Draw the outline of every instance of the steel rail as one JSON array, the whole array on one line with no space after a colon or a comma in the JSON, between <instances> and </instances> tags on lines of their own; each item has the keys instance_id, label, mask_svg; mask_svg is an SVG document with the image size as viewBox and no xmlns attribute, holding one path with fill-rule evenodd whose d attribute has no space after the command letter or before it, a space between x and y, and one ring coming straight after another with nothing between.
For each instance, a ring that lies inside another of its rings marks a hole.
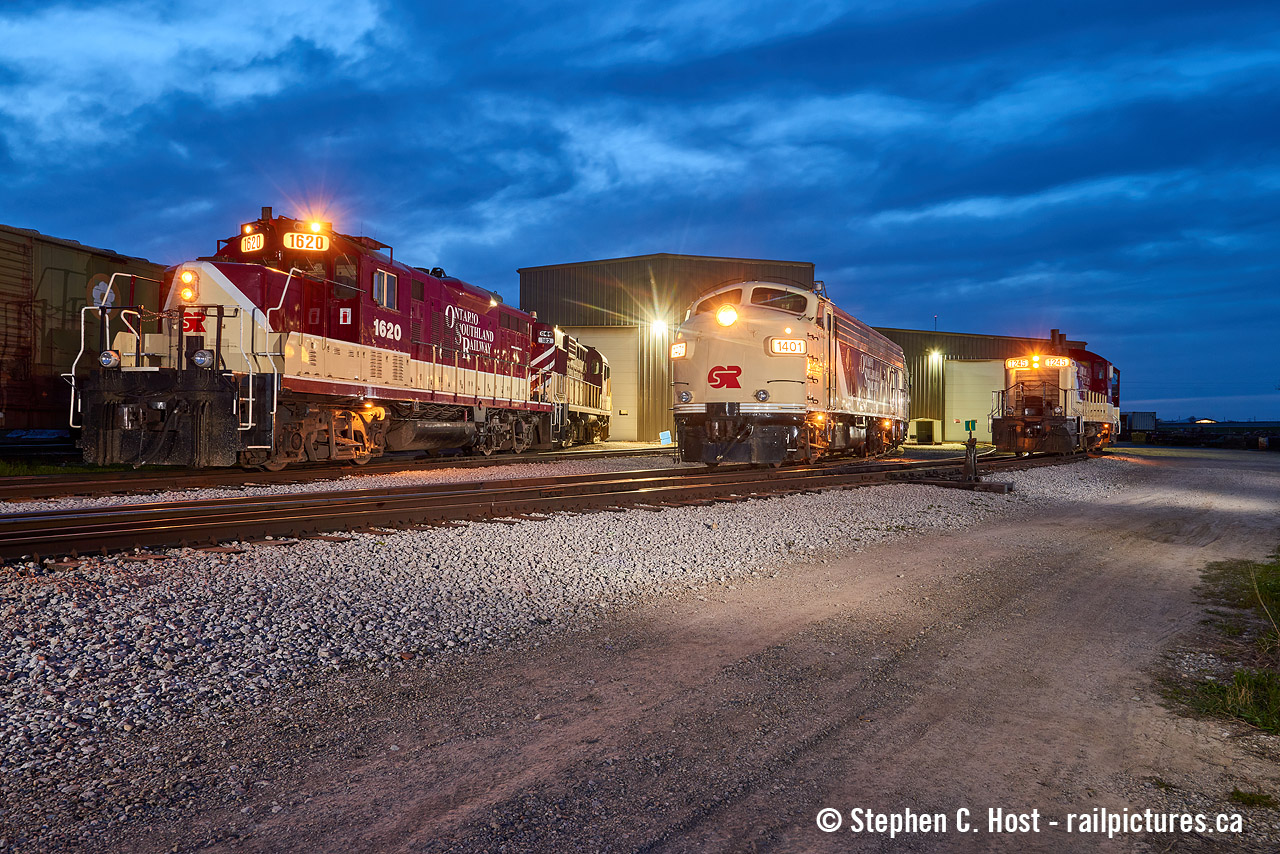
<instances>
[{"instance_id":1,"label":"steel rail","mask_svg":"<svg viewBox=\"0 0 1280 854\"><path fill-rule=\"evenodd\" d=\"M580 475L457 484L428 484L385 489L243 496L205 501L185 501L8 514L0 517L0 559L80 554L312 535L327 532L378 527L406 527L510 517L644 505L664 506L881 484L911 478L923 483L991 489L991 484L967 484L946 476L959 468L959 460L942 461L847 463L765 470L747 466ZM1072 458L1055 458L1047 460L992 460L992 466L1058 464Z\"/></svg>"},{"instance_id":2,"label":"steel rail","mask_svg":"<svg viewBox=\"0 0 1280 854\"><path fill-rule=\"evenodd\" d=\"M272 484L290 484L342 479L349 476L379 474L408 471L427 471L443 468L478 468L525 463L555 462L570 459L609 459L617 457L669 455L674 451L668 448L657 448L548 451L488 457L449 456L424 458L410 457L372 461L366 465L318 463L290 467L277 472L249 471L240 468L201 470L178 468L164 471L142 470L87 472L74 475L25 475L0 478L0 501L20 501L56 497L146 493L166 490Z\"/></svg>"}]
</instances>

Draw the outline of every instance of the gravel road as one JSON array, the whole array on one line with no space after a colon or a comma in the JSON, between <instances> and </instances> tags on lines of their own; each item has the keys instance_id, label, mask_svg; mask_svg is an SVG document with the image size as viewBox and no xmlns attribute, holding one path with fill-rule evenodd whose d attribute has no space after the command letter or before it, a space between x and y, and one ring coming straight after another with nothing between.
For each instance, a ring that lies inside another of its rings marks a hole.
<instances>
[{"instance_id":1,"label":"gravel road","mask_svg":"<svg viewBox=\"0 0 1280 854\"><path fill-rule=\"evenodd\" d=\"M4 697L0 759L0 849L310 851L639 850L1184 850L1161 845L1216 845L1211 835L986 834L987 807L1060 816L1097 809L1225 811L1232 786L1280 793L1276 745L1227 725L1183 719L1161 707L1154 673L1203 616L1192 590L1207 560L1264 556L1280 542L1280 457L1258 453L1141 449L1077 464L999 476L1016 484L1006 497L902 485L694 508L595 514L248 548L242 555L175 550L162 562L92 559L70 573L19 564L0 569L0 696ZM946 813L968 807L983 833L822 834L814 820L822 807ZM1275 850L1280 835L1274 810L1249 810L1247 831L1221 850Z\"/></svg>"}]
</instances>

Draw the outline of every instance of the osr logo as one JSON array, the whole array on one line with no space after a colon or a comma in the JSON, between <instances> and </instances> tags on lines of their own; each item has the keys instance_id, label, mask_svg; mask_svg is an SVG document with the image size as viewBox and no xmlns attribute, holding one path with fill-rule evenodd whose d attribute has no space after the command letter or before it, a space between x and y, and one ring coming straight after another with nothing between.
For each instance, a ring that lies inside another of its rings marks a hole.
<instances>
[{"instance_id":1,"label":"osr logo","mask_svg":"<svg viewBox=\"0 0 1280 854\"><path fill-rule=\"evenodd\" d=\"M738 380L742 372L742 368L738 366L715 366L708 372L707 381L712 388L742 388Z\"/></svg>"},{"instance_id":2,"label":"osr logo","mask_svg":"<svg viewBox=\"0 0 1280 854\"><path fill-rule=\"evenodd\" d=\"M202 333L205 331L204 326L204 315L184 312L182 316L184 333Z\"/></svg>"}]
</instances>

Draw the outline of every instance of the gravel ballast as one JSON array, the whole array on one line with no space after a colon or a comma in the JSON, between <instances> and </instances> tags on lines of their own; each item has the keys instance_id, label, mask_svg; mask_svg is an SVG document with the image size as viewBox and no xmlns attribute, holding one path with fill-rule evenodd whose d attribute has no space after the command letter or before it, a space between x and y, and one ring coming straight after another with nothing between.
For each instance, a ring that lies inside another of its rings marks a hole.
<instances>
[{"instance_id":1,"label":"gravel ballast","mask_svg":"<svg viewBox=\"0 0 1280 854\"><path fill-rule=\"evenodd\" d=\"M899 484L711 506L559 516L512 525L493 523L387 534L355 534L346 542L308 540L286 545L248 546L239 554L170 549L164 561L134 562L123 556L88 559L69 572L27 562L0 567L0 694L4 698L0 737L0 849L42 850L42 839L70 819L99 829L125 821L133 808L121 758L178 727L213 724L236 712L269 704L278 693L313 684L335 670L357 669L385 675L462 652L533 643L546 632L588 628L610 613L654 596L706 596L793 565L929 532L956 530L1033 507L1100 501L1126 484L1135 464L1121 456L997 476L1016 485L1009 496ZM488 478L635 469L636 460L505 467ZM353 479L359 488L405 484L405 475ZM476 480L474 469L463 474L420 473L421 482ZM306 485L273 491L307 491L318 487Z\"/></svg>"}]
</instances>

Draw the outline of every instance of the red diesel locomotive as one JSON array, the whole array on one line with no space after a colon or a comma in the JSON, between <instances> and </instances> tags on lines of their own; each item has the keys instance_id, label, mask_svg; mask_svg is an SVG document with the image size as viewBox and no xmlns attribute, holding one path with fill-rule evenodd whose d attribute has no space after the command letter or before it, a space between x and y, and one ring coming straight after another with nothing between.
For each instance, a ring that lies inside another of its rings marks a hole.
<instances>
[{"instance_id":1,"label":"red diesel locomotive","mask_svg":"<svg viewBox=\"0 0 1280 854\"><path fill-rule=\"evenodd\" d=\"M1114 442L1119 432L1119 409L1120 405L1119 370L1106 359L1087 350L1066 348L1065 336L1052 330L1052 352L1007 359L1005 389L995 393L991 420L993 441L998 449L1018 453L1043 453L1064 454L1098 450Z\"/></svg>"},{"instance_id":2,"label":"red diesel locomotive","mask_svg":"<svg viewBox=\"0 0 1280 854\"><path fill-rule=\"evenodd\" d=\"M84 460L98 464L279 467L302 461L349 460L360 464L387 451L458 449L481 453L557 447L605 439L609 431L609 366L603 354L526 313L503 304L495 294L435 270L396 262L389 246L371 238L337 233L328 224L275 216L265 207L260 218L218 244L216 254L167 269L160 287L160 306L87 306L82 315L81 348L69 377L73 387L71 426L82 427Z\"/></svg>"}]
</instances>

